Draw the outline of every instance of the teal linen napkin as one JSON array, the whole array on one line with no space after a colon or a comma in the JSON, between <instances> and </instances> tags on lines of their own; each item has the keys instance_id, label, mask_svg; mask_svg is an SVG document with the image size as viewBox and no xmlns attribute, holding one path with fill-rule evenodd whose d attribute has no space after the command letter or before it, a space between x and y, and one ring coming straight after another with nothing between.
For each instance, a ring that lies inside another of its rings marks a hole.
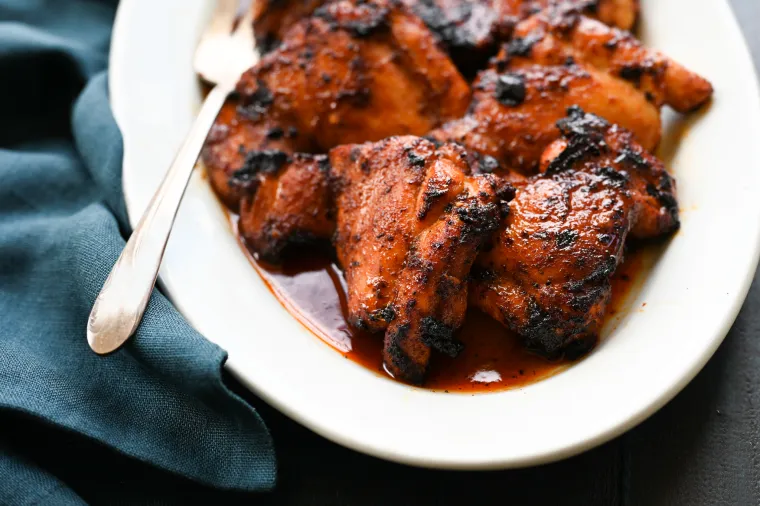
<instances>
[{"instance_id":1,"label":"teal linen napkin","mask_svg":"<svg viewBox=\"0 0 760 506\"><path fill-rule=\"evenodd\" d=\"M227 354L193 330L162 294L155 291L136 337L125 348L107 357L98 357L88 349L85 336L86 321L94 299L123 246L127 225L121 191L122 139L109 109L106 75L108 45L116 2L85 0L0 0L0 504L84 504L103 494L89 489L99 485L88 479L68 479L80 473L101 473L118 483L120 469L127 467L147 480L151 472L217 489L260 492L274 487L275 457L269 433L256 412L224 386L220 375ZM140 491L133 490L129 497L138 500Z\"/></svg>"}]
</instances>

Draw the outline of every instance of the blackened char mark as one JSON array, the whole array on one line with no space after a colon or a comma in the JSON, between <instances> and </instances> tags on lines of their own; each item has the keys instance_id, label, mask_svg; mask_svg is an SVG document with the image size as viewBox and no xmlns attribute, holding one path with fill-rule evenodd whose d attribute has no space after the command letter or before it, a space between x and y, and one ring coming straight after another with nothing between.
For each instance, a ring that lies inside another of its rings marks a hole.
<instances>
[{"instance_id":1,"label":"blackened char mark","mask_svg":"<svg viewBox=\"0 0 760 506\"><path fill-rule=\"evenodd\" d=\"M583 292L572 297L568 305L575 311L584 313L588 311L600 300L608 293L607 287L601 286L594 286Z\"/></svg>"},{"instance_id":2,"label":"blackened char mark","mask_svg":"<svg viewBox=\"0 0 760 506\"><path fill-rule=\"evenodd\" d=\"M680 219L677 199L675 197L671 191L672 187L671 178L667 175L665 175L661 178L659 187L657 187L651 183L646 186L646 190L649 195L657 200L660 205L662 205L670 216L670 221L672 222L671 231L674 231L680 228Z\"/></svg>"},{"instance_id":3,"label":"blackened char mark","mask_svg":"<svg viewBox=\"0 0 760 506\"><path fill-rule=\"evenodd\" d=\"M601 151L598 143L586 137L572 137L569 141L565 149L554 159L550 163L546 172L548 174L555 174L563 171L570 170L579 162L584 160L589 156L596 156L600 155Z\"/></svg>"},{"instance_id":4,"label":"blackened char mark","mask_svg":"<svg viewBox=\"0 0 760 506\"><path fill-rule=\"evenodd\" d=\"M620 77L632 83L638 87L640 85L642 76L644 75L644 68L638 65L626 65L621 68L619 72Z\"/></svg>"},{"instance_id":5,"label":"blackened char mark","mask_svg":"<svg viewBox=\"0 0 760 506\"><path fill-rule=\"evenodd\" d=\"M586 113L578 106L572 106L567 109L567 116L557 122L557 127L565 137L580 136L589 136L602 134L609 125L607 121L600 117L595 115Z\"/></svg>"},{"instance_id":6,"label":"blackened char mark","mask_svg":"<svg viewBox=\"0 0 760 506\"><path fill-rule=\"evenodd\" d=\"M550 311L540 306L535 300L531 300L526 309L528 320L526 327L519 330L527 349L552 360L564 357L571 359L579 358L592 349L596 342L596 336L587 333L581 317L577 322L565 321L568 315L552 315ZM556 329L562 329L561 333Z\"/></svg>"},{"instance_id":7,"label":"blackened char mark","mask_svg":"<svg viewBox=\"0 0 760 506\"><path fill-rule=\"evenodd\" d=\"M266 114L269 108L272 104L274 100L273 96L266 84L258 78L256 90L250 95L242 98L240 105L238 105L238 113L252 121L258 121L262 116Z\"/></svg>"},{"instance_id":8,"label":"blackened char mark","mask_svg":"<svg viewBox=\"0 0 760 506\"><path fill-rule=\"evenodd\" d=\"M427 346L447 355L452 358L456 358L460 354L464 347L463 343L454 338L454 329L440 321L432 317L424 317L421 322L422 342Z\"/></svg>"},{"instance_id":9,"label":"blackened char mark","mask_svg":"<svg viewBox=\"0 0 760 506\"><path fill-rule=\"evenodd\" d=\"M260 248L256 253L256 258L272 265L279 265L289 257L293 255L297 256L300 250L307 246L313 248L315 247L327 249L326 241L317 237L311 232L299 230L292 233L282 239L273 242L276 246L265 248ZM267 223L265 235L272 237L273 230L278 225L274 223Z\"/></svg>"},{"instance_id":10,"label":"blackened char mark","mask_svg":"<svg viewBox=\"0 0 760 506\"><path fill-rule=\"evenodd\" d=\"M630 180L630 176L626 171L620 170L616 170L615 168L607 166L596 168L595 174L603 178L611 186L617 188L625 188L628 184Z\"/></svg>"},{"instance_id":11,"label":"blackened char mark","mask_svg":"<svg viewBox=\"0 0 760 506\"><path fill-rule=\"evenodd\" d=\"M420 0L414 4L413 10L423 21L441 40L449 50L467 52L473 57L478 50L486 49L481 47L492 42L492 35L491 30L496 26L483 26L494 22L486 19L477 19L484 14L479 11L479 7L487 8L470 1L461 1L444 12L434 0Z\"/></svg>"},{"instance_id":12,"label":"blackened char mark","mask_svg":"<svg viewBox=\"0 0 760 506\"><path fill-rule=\"evenodd\" d=\"M547 174L553 174L571 169L579 162L590 156L599 156L606 145L604 141L604 132L608 125L606 121L592 114L587 114L577 106L568 108L568 116L557 122L557 126L563 136L568 140L568 144L562 152L551 161L547 169Z\"/></svg>"},{"instance_id":13,"label":"blackened char mark","mask_svg":"<svg viewBox=\"0 0 760 506\"><path fill-rule=\"evenodd\" d=\"M456 212L460 219L465 224L460 237L460 242L464 243L476 239L489 235L496 230L499 226L502 214L502 209L498 205L491 203L485 205L472 200L462 206L458 207Z\"/></svg>"},{"instance_id":14,"label":"blackened char mark","mask_svg":"<svg viewBox=\"0 0 760 506\"><path fill-rule=\"evenodd\" d=\"M556 359L561 357L565 340L557 333L556 329L561 328L558 321L544 308L539 305L535 300L530 300L526 309L528 317L526 327L519 332L527 349L550 359Z\"/></svg>"},{"instance_id":15,"label":"blackened char mark","mask_svg":"<svg viewBox=\"0 0 760 506\"><path fill-rule=\"evenodd\" d=\"M577 239L579 235L575 230L570 229L566 229L558 233L556 237L556 247L559 249L564 249L568 248L574 244Z\"/></svg>"},{"instance_id":16,"label":"blackened char mark","mask_svg":"<svg viewBox=\"0 0 760 506\"><path fill-rule=\"evenodd\" d=\"M506 73L498 76L495 88L494 95L497 100L504 105L513 107L522 104L526 97L526 86L524 77L522 75L510 73Z\"/></svg>"},{"instance_id":17,"label":"blackened char mark","mask_svg":"<svg viewBox=\"0 0 760 506\"><path fill-rule=\"evenodd\" d=\"M390 11L387 7L381 6L371 3L359 3L356 8L361 10L361 16L356 19L344 20L346 19L336 19L331 12L329 4L319 7L312 16L323 19L332 29L340 28L348 32L355 37L360 38L369 37L379 33L386 33L390 27L388 19Z\"/></svg>"},{"instance_id":18,"label":"blackened char mark","mask_svg":"<svg viewBox=\"0 0 760 506\"><path fill-rule=\"evenodd\" d=\"M264 150L260 151L251 151L247 153L242 167L231 175L229 182L230 186L245 189L249 188L256 182L258 174L272 174L277 172L287 163L289 158L287 154L281 151L273 150Z\"/></svg>"},{"instance_id":19,"label":"blackened char mark","mask_svg":"<svg viewBox=\"0 0 760 506\"><path fill-rule=\"evenodd\" d=\"M370 329L375 327L370 326L370 323L375 324L382 322L389 324L395 320L397 315L396 310L390 303L388 305L368 314L366 318L359 316L354 316L349 319L349 324L358 329L365 331L369 331ZM356 264L351 266L352 267L359 266L358 261Z\"/></svg>"},{"instance_id":20,"label":"blackened char mark","mask_svg":"<svg viewBox=\"0 0 760 506\"><path fill-rule=\"evenodd\" d=\"M445 143L441 141L430 136L423 136L422 139L431 143L432 143L436 150L437 149L438 149Z\"/></svg>"},{"instance_id":21,"label":"blackened char mark","mask_svg":"<svg viewBox=\"0 0 760 506\"><path fill-rule=\"evenodd\" d=\"M409 151L407 155L409 163L413 167L424 167L426 161L425 157L418 155L412 151Z\"/></svg>"},{"instance_id":22,"label":"blackened char mark","mask_svg":"<svg viewBox=\"0 0 760 506\"><path fill-rule=\"evenodd\" d=\"M370 321L375 322L380 322L391 323L396 317L396 312L393 306L389 304L385 307L377 310L369 315Z\"/></svg>"},{"instance_id":23,"label":"blackened char mark","mask_svg":"<svg viewBox=\"0 0 760 506\"><path fill-rule=\"evenodd\" d=\"M579 293L590 286L602 284L609 282L609 278L614 272L617 266L617 259L613 256L609 256L603 263L588 276L582 280L569 282L564 285L564 288L571 293Z\"/></svg>"},{"instance_id":24,"label":"blackened char mark","mask_svg":"<svg viewBox=\"0 0 760 506\"><path fill-rule=\"evenodd\" d=\"M329 173L331 167L328 155L320 154L318 155L312 155L317 164L318 169L322 172Z\"/></svg>"},{"instance_id":25,"label":"blackened char mark","mask_svg":"<svg viewBox=\"0 0 760 506\"><path fill-rule=\"evenodd\" d=\"M626 164L636 169L647 170L650 168L650 163L646 161L642 155L633 150L628 145L619 151L619 156L615 159L615 163L622 164Z\"/></svg>"},{"instance_id":26,"label":"blackened char mark","mask_svg":"<svg viewBox=\"0 0 760 506\"><path fill-rule=\"evenodd\" d=\"M437 37L445 47L450 56L459 69L466 78L473 78L477 71L485 66L489 58L495 54L498 48L496 33L506 29L494 17L493 7L484 2L469 1L465 0L458 2L454 5L448 6L445 12L435 0L419 0L413 3L413 9L415 13Z\"/></svg>"},{"instance_id":27,"label":"blackened char mark","mask_svg":"<svg viewBox=\"0 0 760 506\"><path fill-rule=\"evenodd\" d=\"M531 34L525 37L518 37L509 42L506 47L507 53L509 57L529 57L531 54L533 46L542 39L542 34Z\"/></svg>"},{"instance_id":28,"label":"blackened char mark","mask_svg":"<svg viewBox=\"0 0 760 506\"><path fill-rule=\"evenodd\" d=\"M274 126L267 131L266 136L269 140L270 139L274 140L282 138L284 135L284 131L282 128L278 126Z\"/></svg>"},{"instance_id":29,"label":"blackened char mark","mask_svg":"<svg viewBox=\"0 0 760 506\"><path fill-rule=\"evenodd\" d=\"M413 361L403 350L400 343L409 337L410 324L399 325L395 332L385 335L388 342L386 346L386 360L390 361L391 368L399 372L398 376L402 379L412 384L422 384L426 371L426 367Z\"/></svg>"},{"instance_id":30,"label":"blackened char mark","mask_svg":"<svg viewBox=\"0 0 760 506\"><path fill-rule=\"evenodd\" d=\"M420 220L424 220L435 202L447 193L448 188L431 186L422 194L422 205L417 214L417 218Z\"/></svg>"},{"instance_id":31,"label":"blackened char mark","mask_svg":"<svg viewBox=\"0 0 760 506\"><path fill-rule=\"evenodd\" d=\"M419 0L414 7L414 11L432 31L438 35L447 46L459 46L468 44L458 33L456 25L448 15L436 4L434 0Z\"/></svg>"}]
</instances>

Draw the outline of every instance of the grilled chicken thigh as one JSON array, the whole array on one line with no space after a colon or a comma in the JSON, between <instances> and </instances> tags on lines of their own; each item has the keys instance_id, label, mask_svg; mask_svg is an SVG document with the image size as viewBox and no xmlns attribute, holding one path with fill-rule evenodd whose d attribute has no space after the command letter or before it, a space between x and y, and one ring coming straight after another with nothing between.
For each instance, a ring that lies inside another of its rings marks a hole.
<instances>
[{"instance_id":1,"label":"grilled chicken thigh","mask_svg":"<svg viewBox=\"0 0 760 506\"><path fill-rule=\"evenodd\" d=\"M646 49L631 35L565 9L549 9L522 22L515 28L515 38L503 47L491 68L481 72L474 85L474 99L467 117L450 122L430 134L434 139L458 141L472 150L492 157L505 168L514 168L528 175L536 171L542 151L560 135L555 124L570 106L577 105L633 132L637 140L645 149L654 150L661 138L660 107L666 103L681 112L687 112L706 102L712 94L712 87L707 81L660 53Z\"/></svg>"},{"instance_id":2,"label":"grilled chicken thigh","mask_svg":"<svg viewBox=\"0 0 760 506\"><path fill-rule=\"evenodd\" d=\"M421 21L402 6L382 0L355 5L347 1L334 2L318 9L313 17L297 23L288 33L286 41L243 75L237 87L239 103L227 105L212 130L203 153L212 184L225 203L235 210L242 196L239 187L228 183L237 171L245 168L247 158L257 158L256 152L274 150L289 155L297 152L322 153L339 144L378 140L396 134L423 134L446 121L463 115L470 101L470 89L446 54L439 49L433 36Z\"/></svg>"},{"instance_id":3,"label":"grilled chicken thigh","mask_svg":"<svg viewBox=\"0 0 760 506\"><path fill-rule=\"evenodd\" d=\"M507 201L513 197L513 188L493 175L471 176L466 154L461 147L451 144L441 146L417 137L406 136L387 139L379 143L337 147L330 152L337 218L337 232L333 241L347 282L349 322L358 327L375 331L385 330L384 360L387 369L396 377L414 383L421 383L427 366L431 347L454 357L462 346L453 337L454 332L462 323L467 305L467 282L470 269L482 244L496 228L507 211Z\"/></svg>"},{"instance_id":4,"label":"grilled chicken thigh","mask_svg":"<svg viewBox=\"0 0 760 506\"><path fill-rule=\"evenodd\" d=\"M396 134L422 134L446 120L463 114L469 102L470 90L446 54L439 50L431 33L417 17L391 2L378 0L355 5L347 1L334 2L318 9L312 18L296 25L288 33L286 43L242 76L238 89L242 101L241 112L255 120L265 112L267 117L295 125L299 134L314 140L316 147L324 152L336 145L377 140Z\"/></svg>"},{"instance_id":5,"label":"grilled chicken thigh","mask_svg":"<svg viewBox=\"0 0 760 506\"><path fill-rule=\"evenodd\" d=\"M596 342L610 296L610 278L621 261L627 237L658 238L673 232L679 226L675 183L658 160L643 149L628 131L573 107L568 117L559 122L561 137L547 149L541 162L541 173L517 183L517 194L510 206L510 213L497 234L490 249L479 256L469 298L472 303L519 334L528 348L551 358L564 355L574 358L588 351Z\"/></svg>"}]
</instances>

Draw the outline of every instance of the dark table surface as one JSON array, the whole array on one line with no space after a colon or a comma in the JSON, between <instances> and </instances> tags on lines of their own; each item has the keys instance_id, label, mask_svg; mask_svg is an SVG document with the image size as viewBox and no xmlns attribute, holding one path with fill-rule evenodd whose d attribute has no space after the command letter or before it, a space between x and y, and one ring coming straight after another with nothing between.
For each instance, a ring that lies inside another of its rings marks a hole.
<instances>
[{"instance_id":1,"label":"dark table surface","mask_svg":"<svg viewBox=\"0 0 760 506\"><path fill-rule=\"evenodd\" d=\"M714 357L693 382L668 405L641 425L623 436L594 450L562 462L535 468L495 472L456 472L416 469L375 459L338 446L312 433L255 399L250 399L259 409L273 432L280 463L280 479L277 492L265 502L272 504L315 505L426 505L482 504L645 505L760 505L760 324L760 275L756 277L746 303L730 333ZM760 0L730 0L753 54L756 67L760 69Z\"/></svg>"}]
</instances>

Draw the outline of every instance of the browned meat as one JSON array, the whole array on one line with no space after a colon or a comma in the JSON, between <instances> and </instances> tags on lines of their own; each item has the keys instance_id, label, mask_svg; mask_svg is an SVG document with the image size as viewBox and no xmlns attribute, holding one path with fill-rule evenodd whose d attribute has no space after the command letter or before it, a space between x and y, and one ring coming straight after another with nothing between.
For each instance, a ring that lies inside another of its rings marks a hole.
<instances>
[{"instance_id":1,"label":"browned meat","mask_svg":"<svg viewBox=\"0 0 760 506\"><path fill-rule=\"evenodd\" d=\"M650 147L656 146L660 135L659 111L637 91L626 83L602 73L574 64L567 66L555 66L535 65L516 68L500 73L493 69L482 72L475 85L475 95L470 115L463 119L450 122L430 135L439 140L455 140L478 152L489 155L501 164L502 169L515 168L527 174L535 173L543 150L560 135L554 124L565 115L566 108L578 104L607 118L612 122L621 123L639 134Z\"/></svg>"},{"instance_id":2,"label":"browned meat","mask_svg":"<svg viewBox=\"0 0 760 506\"><path fill-rule=\"evenodd\" d=\"M517 23L541 10L560 6L564 9L587 14L596 17L602 21L626 30L632 27L638 15L638 4L636 0L406 0L406 2L440 38L456 63L465 73L482 68L487 59L495 53L499 43L509 39Z\"/></svg>"},{"instance_id":3,"label":"browned meat","mask_svg":"<svg viewBox=\"0 0 760 506\"><path fill-rule=\"evenodd\" d=\"M638 0L401 0L423 20L445 46L461 70L476 70L496 51L498 43L508 39L515 24L525 18L546 7L559 4L596 17L604 22L628 31L635 23L638 13ZM253 7L254 29L259 50L266 52L275 48L288 29L298 21L311 15L325 0L256 0Z\"/></svg>"},{"instance_id":4,"label":"browned meat","mask_svg":"<svg viewBox=\"0 0 760 506\"><path fill-rule=\"evenodd\" d=\"M598 21L564 9L550 10L528 19L515 28L515 41L500 55L505 58L513 57L517 66L535 63L546 65L563 65L570 58L587 64L598 70L623 79L648 96L648 100L658 106L666 104L681 112L688 112L702 105L712 95L712 87L707 81L661 53L646 48L630 33L606 26Z\"/></svg>"},{"instance_id":5,"label":"browned meat","mask_svg":"<svg viewBox=\"0 0 760 506\"><path fill-rule=\"evenodd\" d=\"M471 302L519 334L530 349L549 357L565 354L574 357L587 352L596 342L610 294L610 277L622 259L624 245L629 234L639 238L656 238L673 232L679 225L674 181L665 170L662 163L636 143L629 132L574 107L567 118L558 123L562 138L548 148L541 163L541 174L525 179L517 188L517 196L510 206L510 212L489 250L479 257L471 290Z\"/></svg>"},{"instance_id":6,"label":"browned meat","mask_svg":"<svg viewBox=\"0 0 760 506\"><path fill-rule=\"evenodd\" d=\"M326 155L312 155L298 154L289 156L279 151L250 152L243 169L233 173L232 187L241 188L243 196L240 206L239 232L249 248L266 261L277 262L295 246L330 240L335 229L335 223L329 187L329 162Z\"/></svg>"},{"instance_id":7,"label":"browned meat","mask_svg":"<svg viewBox=\"0 0 760 506\"><path fill-rule=\"evenodd\" d=\"M212 186L222 201L232 210L237 210L242 196L241 185L229 185L230 179L235 172L244 168L246 159L250 151L279 151L288 154L301 151L308 152L313 151L313 147L306 137L295 135L295 129L286 125L282 126L266 117L262 117L259 121L253 122L240 115L235 101L229 101L223 108L210 132L205 144L202 155Z\"/></svg>"},{"instance_id":8,"label":"browned meat","mask_svg":"<svg viewBox=\"0 0 760 506\"><path fill-rule=\"evenodd\" d=\"M325 151L338 144L378 140L395 134L422 134L446 120L463 114L469 102L469 88L447 56L439 50L431 33L417 18L402 7L380 0L355 6L347 1L334 2L318 9L312 18L298 24L288 33L286 42L243 76L238 86L242 102L241 112L255 118L265 115L274 120L284 120L295 125L299 134L313 139L318 148Z\"/></svg>"},{"instance_id":9,"label":"browned meat","mask_svg":"<svg viewBox=\"0 0 760 506\"><path fill-rule=\"evenodd\" d=\"M354 326L375 331L386 330L384 356L386 367L395 377L414 383L421 383L427 366L431 347L451 355L457 355L460 346L452 334L461 324L466 310L468 273L481 245L497 227L512 195L512 188L492 175L471 176L465 151L457 145L437 146L421 138L408 136L391 138L374 144L337 147L330 152L337 212L337 231L334 242L347 284L349 319Z\"/></svg>"},{"instance_id":10,"label":"browned meat","mask_svg":"<svg viewBox=\"0 0 760 506\"><path fill-rule=\"evenodd\" d=\"M349 321L353 326L384 334L384 367L398 379L417 384L423 381L433 349L455 357L462 347L455 337L470 302L518 333L527 347L548 357L581 356L596 343L610 295L610 278L621 261L628 238L647 239L663 237L679 228L675 182L651 153L660 140L660 108L666 104L684 113L707 102L713 90L708 82L659 53L645 49L630 34L583 15L628 28L635 22L639 4L632 0L340 0L321 5L321 0L263 3L256 20L267 43L274 44L281 24L291 25L283 41L240 79L235 103L226 104L202 153L214 187L226 204L240 212L239 231L252 252L273 263L300 245L331 241L346 279ZM439 46L440 40L463 69L483 61L497 42L513 37L475 81L473 100L464 78Z\"/></svg>"},{"instance_id":11,"label":"browned meat","mask_svg":"<svg viewBox=\"0 0 760 506\"><path fill-rule=\"evenodd\" d=\"M559 9L541 13L522 22L515 29L516 38L503 47L492 68L482 71L474 85L474 99L467 117L447 124L430 135L436 139L458 141L473 150L492 157L506 168L512 167L530 175L536 170L542 152L559 134L555 124L570 106L577 105L631 131L646 149L653 150L659 142L661 134L659 108L665 103L684 113L709 100L713 89L707 81L659 53L646 49L631 35L570 11Z\"/></svg>"},{"instance_id":12,"label":"browned meat","mask_svg":"<svg viewBox=\"0 0 760 506\"><path fill-rule=\"evenodd\" d=\"M238 85L239 106L228 105L219 117L202 154L214 188L228 206L235 209L242 195L227 184L233 173L242 168L252 151L275 150L288 154L297 152L322 153L339 144L378 140L396 134L423 134L446 121L464 115L470 100L469 87L446 55L438 47L432 34L417 17L391 2L376 0L355 6L346 1L335 2L319 9L313 18L301 21L289 31L286 42L244 74Z\"/></svg>"}]
</instances>

